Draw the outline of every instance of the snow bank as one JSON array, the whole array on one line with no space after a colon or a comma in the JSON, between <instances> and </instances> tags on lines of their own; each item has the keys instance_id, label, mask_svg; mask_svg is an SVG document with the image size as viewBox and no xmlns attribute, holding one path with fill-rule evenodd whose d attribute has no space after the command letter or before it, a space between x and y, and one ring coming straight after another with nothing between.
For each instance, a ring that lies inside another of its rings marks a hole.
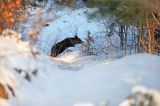
<instances>
[{"instance_id":1,"label":"snow bank","mask_svg":"<svg viewBox=\"0 0 160 106\"><path fill-rule=\"evenodd\" d=\"M120 106L131 106L135 105L142 106L160 106L160 92L156 90L152 89L149 89L143 86L137 86L132 89L132 94L127 98L129 99L127 99L120 104Z\"/></svg>"},{"instance_id":2,"label":"snow bank","mask_svg":"<svg viewBox=\"0 0 160 106\"><path fill-rule=\"evenodd\" d=\"M97 60L92 57L86 57L79 52L75 53L70 53L73 55L64 55L58 58L51 58L42 54L37 53L37 51L29 46L27 43L21 42L16 42L11 40L4 37L0 37L0 68L4 70L0 70L0 81L11 86L15 93L14 97L9 90L9 100L4 100L5 105L1 106L9 106L7 105L16 106L104 106L107 104L110 106L118 106L124 99L128 97L132 88L139 85L154 89L159 91L160 89L159 79L160 73L160 57L152 55L145 54L141 54L129 56L123 58L112 62L104 61ZM159 96L155 98L159 100Z\"/></svg>"}]
</instances>

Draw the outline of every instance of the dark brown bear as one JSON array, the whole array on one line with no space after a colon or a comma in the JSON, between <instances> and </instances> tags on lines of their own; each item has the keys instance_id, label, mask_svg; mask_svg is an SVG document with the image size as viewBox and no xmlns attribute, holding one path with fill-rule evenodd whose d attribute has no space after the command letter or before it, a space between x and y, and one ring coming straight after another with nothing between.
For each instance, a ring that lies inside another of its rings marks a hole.
<instances>
[{"instance_id":1,"label":"dark brown bear","mask_svg":"<svg viewBox=\"0 0 160 106\"><path fill-rule=\"evenodd\" d=\"M74 37L65 38L64 40L63 40L57 43L52 47L51 52L51 56L54 57L58 56L60 54L66 49L69 47L73 47L77 44L82 44L83 42L80 38L79 39L77 35Z\"/></svg>"}]
</instances>

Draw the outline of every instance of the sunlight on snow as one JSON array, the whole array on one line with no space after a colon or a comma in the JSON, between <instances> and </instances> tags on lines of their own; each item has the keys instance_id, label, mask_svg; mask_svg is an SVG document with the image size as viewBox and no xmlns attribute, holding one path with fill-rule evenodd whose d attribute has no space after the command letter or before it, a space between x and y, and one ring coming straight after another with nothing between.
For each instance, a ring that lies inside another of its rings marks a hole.
<instances>
[{"instance_id":1,"label":"sunlight on snow","mask_svg":"<svg viewBox=\"0 0 160 106\"><path fill-rule=\"evenodd\" d=\"M94 104L92 103L78 103L76 104L72 105L74 106L94 106Z\"/></svg>"},{"instance_id":2,"label":"sunlight on snow","mask_svg":"<svg viewBox=\"0 0 160 106\"><path fill-rule=\"evenodd\" d=\"M71 53L67 55L64 55L64 56L57 58L60 60L66 62L71 63L75 61L79 55L79 53Z\"/></svg>"}]
</instances>

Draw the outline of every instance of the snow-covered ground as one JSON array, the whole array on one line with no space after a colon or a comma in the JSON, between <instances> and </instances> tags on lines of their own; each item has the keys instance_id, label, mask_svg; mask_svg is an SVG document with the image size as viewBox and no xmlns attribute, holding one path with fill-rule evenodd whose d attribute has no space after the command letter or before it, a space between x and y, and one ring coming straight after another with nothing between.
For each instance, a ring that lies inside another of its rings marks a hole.
<instances>
[{"instance_id":1,"label":"snow-covered ground","mask_svg":"<svg viewBox=\"0 0 160 106\"><path fill-rule=\"evenodd\" d=\"M159 94L160 86L159 80L160 72L160 57L152 55L146 54L139 54L125 57L114 61L110 61L98 60L93 56L86 56L77 51L78 52L71 52L66 55L62 55L57 58L52 58L48 56L38 53L37 50L29 46L26 42L11 40L10 37L0 37L0 82L4 85L6 89L9 94L9 100L0 99L0 106L109 106L128 106L127 103L129 103L127 100L123 102L130 94L133 88L133 92L141 91L142 92L148 91L155 96L153 96L157 103L160 101L160 92ZM12 90L7 87L10 86ZM157 106L160 106L158 103Z\"/></svg>"}]
</instances>

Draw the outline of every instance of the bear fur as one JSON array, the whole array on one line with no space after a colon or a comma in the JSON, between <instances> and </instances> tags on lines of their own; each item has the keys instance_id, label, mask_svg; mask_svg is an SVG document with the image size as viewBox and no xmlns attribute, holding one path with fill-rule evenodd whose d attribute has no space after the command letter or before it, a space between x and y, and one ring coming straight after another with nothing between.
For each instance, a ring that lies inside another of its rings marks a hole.
<instances>
[{"instance_id":1,"label":"bear fur","mask_svg":"<svg viewBox=\"0 0 160 106\"><path fill-rule=\"evenodd\" d=\"M77 35L74 37L70 37L66 38L63 40L55 44L51 49L51 55L49 56L55 57L62 53L63 51L70 47L73 47L77 44L82 44L83 42L80 38L79 39Z\"/></svg>"}]
</instances>

